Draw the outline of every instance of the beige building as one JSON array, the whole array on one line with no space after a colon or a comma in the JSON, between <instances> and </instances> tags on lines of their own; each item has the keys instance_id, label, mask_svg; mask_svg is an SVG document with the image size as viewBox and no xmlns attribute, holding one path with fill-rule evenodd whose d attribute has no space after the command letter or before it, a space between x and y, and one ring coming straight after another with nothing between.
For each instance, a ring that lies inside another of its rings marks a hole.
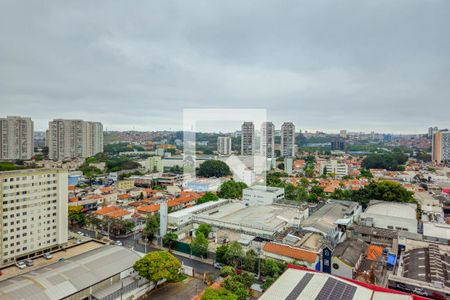
<instances>
[{"instance_id":1,"label":"beige building","mask_svg":"<svg viewBox=\"0 0 450 300\"><path fill-rule=\"evenodd\" d=\"M450 161L450 131L439 131L433 134L432 143L432 160L439 163L447 161Z\"/></svg>"},{"instance_id":2,"label":"beige building","mask_svg":"<svg viewBox=\"0 0 450 300\"><path fill-rule=\"evenodd\" d=\"M0 265L12 263L27 257L31 257L40 252L60 247L66 244L68 239L68 174L66 170L30 169L28 170L10 171L0 173L0 212L1 218L0 231L1 235L0 246Z\"/></svg>"},{"instance_id":3,"label":"beige building","mask_svg":"<svg viewBox=\"0 0 450 300\"><path fill-rule=\"evenodd\" d=\"M242 126L241 141L241 155L246 156L251 156L255 154L255 131L253 122L244 122Z\"/></svg>"},{"instance_id":4,"label":"beige building","mask_svg":"<svg viewBox=\"0 0 450 300\"><path fill-rule=\"evenodd\" d=\"M222 137L218 137L217 148L217 150L218 154L223 155L231 155L232 149L232 142L231 137L225 136L220 136Z\"/></svg>"},{"instance_id":5,"label":"beige building","mask_svg":"<svg viewBox=\"0 0 450 300\"><path fill-rule=\"evenodd\" d=\"M0 160L16 160L14 159L28 160L32 158L34 150L33 125L31 118L25 118L14 116L9 116L5 118L0 118Z\"/></svg>"},{"instance_id":6,"label":"beige building","mask_svg":"<svg viewBox=\"0 0 450 300\"><path fill-rule=\"evenodd\" d=\"M117 182L116 187L119 190L130 190L134 188L134 180L121 180Z\"/></svg>"},{"instance_id":7,"label":"beige building","mask_svg":"<svg viewBox=\"0 0 450 300\"><path fill-rule=\"evenodd\" d=\"M295 155L295 125L291 122L286 122L282 124L281 129L281 155L284 157L294 157Z\"/></svg>"},{"instance_id":8,"label":"beige building","mask_svg":"<svg viewBox=\"0 0 450 300\"><path fill-rule=\"evenodd\" d=\"M49 122L49 128L47 134L46 143L49 148L49 158L55 160L61 160L78 157L85 158L96 154L103 151L103 127L101 123L97 122L89 122L78 120L55 119L55 120Z\"/></svg>"}]
</instances>

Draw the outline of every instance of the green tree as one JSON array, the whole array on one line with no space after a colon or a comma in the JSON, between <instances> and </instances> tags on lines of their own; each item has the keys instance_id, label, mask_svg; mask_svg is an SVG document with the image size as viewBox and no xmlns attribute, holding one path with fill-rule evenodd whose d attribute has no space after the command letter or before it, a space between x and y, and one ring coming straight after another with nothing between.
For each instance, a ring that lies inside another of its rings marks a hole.
<instances>
[{"instance_id":1,"label":"green tree","mask_svg":"<svg viewBox=\"0 0 450 300\"><path fill-rule=\"evenodd\" d=\"M228 264L232 265L236 267L239 265L240 261L243 257L244 256L244 252L241 245L237 242L236 241L229 244L228 251L226 252L224 257Z\"/></svg>"},{"instance_id":2,"label":"green tree","mask_svg":"<svg viewBox=\"0 0 450 300\"><path fill-rule=\"evenodd\" d=\"M238 298L240 300L244 300L248 299L249 295L248 289L243 283L238 280L238 276L230 276L232 277L227 277L222 284L223 287L228 290L233 292Z\"/></svg>"},{"instance_id":3,"label":"green tree","mask_svg":"<svg viewBox=\"0 0 450 300\"><path fill-rule=\"evenodd\" d=\"M206 203L207 202L211 201L215 201L219 200L219 197L214 193L210 192L206 192L202 197L198 198L197 203L198 204Z\"/></svg>"},{"instance_id":4,"label":"green tree","mask_svg":"<svg viewBox=\"0 0 450 300\"><path fill-rule=\"evenodd\" d=\"M191 246L193 254L199 256L203 256L207 253L208 247L208 241L204 235L203 233L199 232L196 236L196 238L192 241Z\"/></svg>"},{"instance_id":5,"label":"green tree","mask_svg":"<svg viewBox=\"0 0 450 300\"><path fill-rule=\"evenodd\" d=\"M202 297L201 296L201 300L238 300L238 297L234 294L228 290L224 288L219 288L217 289L210 287L205 290L205 291Z\"/></svg>"},{"instance_id":6,"label":"green tree","mask_svg":"<svg viewBox=\"0 0 450 300\"><path fill-rule=\"evenodd\" d=\"M270 276L266 276L265 279L264 284L263 282L262 287L265 291L266 290L274 283L276 279Z\"/></svg>"},{"instance_id":7,"label":"green tree","mask_svg":"<svg viewBox=\"0 0 450 300\"><path fill-rule=\"evenodd\" d=\"M312 186L310 192L318 196L319 197L323 197L324 195L324 188L320 186L316 185L314 186Z\"/></svg>"},{"instance_id":8,"label":"green tree","mask_svg":"<svg viewBox=\"0 0 450 300\"><path fill-rule=\"evenodd\" d=\"M163 238L163 244L167 246L170 250L172 248L175 243L178 239L178 235L175 233L166 233Z\"/></svg>"},{"instance_id":9,"label":"green tree","mask_svg":"<svg viewBox=\"0 0 450 300\"><path fill-rule=\"evenodd\" d=\"M243 260L243 269L250 272L254 273L257 272L258 256L256 252L252 249L251 249L247 251Z\"/></svg>"},{"instance_id":10,"label":"green tree","mask_svg":"<svg viewBox=\"0 0 450 300\"><path fill-rule=\"evenodd\" d=\"M216 248L216 261L223 264L227 263L225 256L228 251L229 247L228 244L224 244L219 246Z\"/></svg>"},{"instance_id":11,"label":"green tree","mask_svg":"<svg viewBox=\"0 0 450 300\"><path fill-rule=\"evenodd\" d=\"M405 202L414 203L416 202L413 196L413 192L408 191L400 184L396 182L388 181L372 181L368 185L361 189L353 193L352 198L354 201L358 201L364 204L371 200L377 200L399 202Z\"/></svg>"},{"instance_id":12,"label":"green tree","mask_svg":"<svg viewBox=\"0 0 450 300\"><path fill-rule=\"evenodd\" d=\"M227 164L225 162L218 160L207 160L201 164L197 171L197 175L203 177L222 177L232 175L231 171Z\"/></svg>"},{"instance_id":13,"label":"green tree","mask_svg":"<svg viewBox=\"0 0 450 300\"><path fill-rule=\"evenodd\" d=\"M261 261L261 275L263 276L278 277L282 272L284 270L279 263L274 260L270 259L266 259Z\"/></svg>"},{"instance_id":14,"label":"green tree","mask_svg":"<svg viewBox=\"0 0 450 300\"><path fill-rule=\"evenodd\" d=\"M364 169L360 169L360 177L364 177L369 179L372 178L373 178L373 176L370 171L371 170Z\"/></svg>"},{"instance_id":15,"label":"green tree","mask_svg":"<svg viewBox=\"0 0 450 300\"><path fill-rule=\"evenodd\" d=\"M212 230L211 226L208 224L200 224L198 228L196 230L196 235L200 234L198 233L203 233L204 237L208 237Z\"/></svg>"},{"instance_id":16,"label":"green tree","mask_svg":"<svg viewBox=\"0 0 450 300\"><path fill-rule=\"evenodd\" d=\"M235 269L233 267L229 266L225 266L223 267L222 267L220 271L220 275L223 277L232 276L230 275L235 275L236 273L235 274Z\"/></svg>"},{"instance_id":17,"label":"green tree","mask_svg":"<svg viewBox=\"0 0 450 300\"><path fill-rule=\"evenodd\" d=\"M154 239L159 228L159 215L157 214L154 214L147 216L146 223L142 234L142 238L146 238L150 241L152 241Z\"/></svg>"},{"instance_id":18,"label":"green tree","mask_svg":"<svg viewBox=\"0 0 450 300\"><path fill-rule=\"evenodd\" d=\"M176 280L180 273L181 264L179 260L173 255L166 251L155 251L147 254L142 258L135 262L133 268L137 271L139 275L145 278L151 282L157 283L159 280L165 279L169 281Z\"/></svg>"},{"instance_id":19,"label":"green tree","mask_svg":"<svg viewBox=\"0 0 450 300\"><path fill-rule=\"evenodd\" d=\"M243 189L247 188L246 184L242 182L237 182L233 180L229 180L229 181L224 182L220 187L219 197L226 199L241 199L242 197Z\"/></svg>"},{"instance_id":20,"label":"green tree","mask_svg":"<svg viewBox=\"0 0 450 300\"><path fill-rule=\"evenodd\" d=\"M86 223L86 217L83 211L83 207L81 206L69 206L68 209L68 218L72 226L76 224L80 226L84 226Z\"/></svg>"}]
</instances>

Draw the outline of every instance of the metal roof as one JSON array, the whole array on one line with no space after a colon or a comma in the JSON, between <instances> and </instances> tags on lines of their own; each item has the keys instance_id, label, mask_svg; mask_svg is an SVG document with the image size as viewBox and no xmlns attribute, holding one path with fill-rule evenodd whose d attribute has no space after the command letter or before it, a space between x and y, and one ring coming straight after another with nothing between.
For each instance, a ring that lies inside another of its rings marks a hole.
<instances>
[{"instance_id":1,"label":"metal roof","mask_svg":"<svg viewBox=\"0 0 450 300\"><path fill-rule=\"evenodd\" d=\"M32 271L0 282L0 299L26 299L41 300L60 299L71 295L128 269L133 266L134 262L140 258L138 254L126 248L112 245L107 245L70 258Z\"/></svg>"}]
</instances>

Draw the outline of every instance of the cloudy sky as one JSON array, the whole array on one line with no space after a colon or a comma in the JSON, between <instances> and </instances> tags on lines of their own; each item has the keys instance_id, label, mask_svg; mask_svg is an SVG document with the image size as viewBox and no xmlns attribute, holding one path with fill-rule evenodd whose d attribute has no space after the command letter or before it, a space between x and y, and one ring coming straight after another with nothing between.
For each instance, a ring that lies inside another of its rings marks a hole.
<instances>
[{"instance_id":1,"label":"cloudy sky","mask_svg":"<svg viewBox=\"0 0 450 300\"><path fill-rule=\"evenodd\" d=\"M0 0L0 116L20 115L33 117L37 131L45 129L51 118L77 118L101 121L108 130L140 130L181 129L184 108L266 108L268 117L279 127L283 121L293 121L298 129L336 132L340 129L387 132L424 132L430 126L450 127L450 0L422 0L238 1L184 1L34 1Z\"/></svg>"}]
</instances>

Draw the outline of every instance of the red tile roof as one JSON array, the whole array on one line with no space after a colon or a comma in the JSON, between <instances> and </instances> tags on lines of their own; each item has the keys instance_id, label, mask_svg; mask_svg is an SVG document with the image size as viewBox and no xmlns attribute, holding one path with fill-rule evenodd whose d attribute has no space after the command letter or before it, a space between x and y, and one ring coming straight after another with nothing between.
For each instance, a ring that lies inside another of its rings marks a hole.
<instances>
[{"instance_id":1,"label":"red tile roof","mask_svg":"<svg viewBox=\"0 0 450 300\"><path fill-rule=\"evenodd\" d=\"M312 263L316 262L317 258L317 253L312 252L308 251L298 248L287 245L272 243L269 242L264 245L263 249L266 253L267 252L291 258L298 260L305 261Z\"/></svg>"}]
</instances>

